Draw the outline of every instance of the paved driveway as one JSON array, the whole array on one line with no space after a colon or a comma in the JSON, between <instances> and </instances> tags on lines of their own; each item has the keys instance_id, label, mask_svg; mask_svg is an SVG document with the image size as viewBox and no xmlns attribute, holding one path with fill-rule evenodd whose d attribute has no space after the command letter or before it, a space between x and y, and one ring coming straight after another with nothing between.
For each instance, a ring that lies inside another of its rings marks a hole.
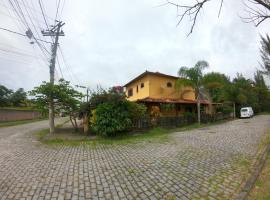
<instances>
[{"instance_id":1,"label":"paved driveway","mask_svg":"<svg viewBox=\"0 0 270 200\"><path fill-rule=\"evenodd\" d=\"M270 116L257 116L251 119L237 120L223 124L184 132L170 134L170 140L163 143L154 142L112 146L108 145L70 147L66 146L46 146L39 143L32 132L47 126L47 122L41 122L0 129L0 199L7 199L232 199L236 195L240 185L247 176L248 161L254 161L258 153L257 148L266 131L270 126Z\"/></svg>"}]
</instances>

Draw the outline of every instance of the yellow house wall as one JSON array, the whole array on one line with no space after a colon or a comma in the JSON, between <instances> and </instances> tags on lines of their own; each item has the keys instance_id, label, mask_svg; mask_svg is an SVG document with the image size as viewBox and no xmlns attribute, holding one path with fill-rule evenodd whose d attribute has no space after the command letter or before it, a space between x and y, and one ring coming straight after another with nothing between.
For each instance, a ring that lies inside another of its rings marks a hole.
<instances>
[{"instance_id":1,"label":"yellow house wall","mask_svg":"<svg viewBox=\"0 0 270 200\"><path fill-rule=\"evenodd\" d=\"M142 78L141 79L134 82L127 86L125 92L128 100L133 101L149 97L152 98L169 98L178 99L191 100L195 100L195 95L191 87L187 87L182 91L184 92L180 92L175 89L175 84L177 79L173 78L160 76L151 75L147 75ZM128 97L128 91L131 87L133 90L133 96ZM172 83L172 87L167 87L167 86L168 81ZM144 83L144 87L142 89L141 87L141 83ZM138 93L137 90L137 85L138 87Z\"/></svg>"},{"instance_id":2,"label":"yellow house wall","mask_svg":"<svg viewBox=\"0 0 270 200\"><path fill-rule=\"evenodd\" d=\"M177 79L168 77L164 77L160 76L149 75L150 85L150 92L149 94L151 98L167 98L182 99L182 98L186 100L195 100L195 95L192 89L187 87L182 91L186 91L183 93L180 92L175 89L175 84ZM172 83L172 87L167 87L167 83L170 82Z\"/></svg>"},{"instance_id":3,"label":"yellow house wall","mask_svg":"<svg viewBox=\"0 0 270 200\"><path fill-rule=\"evenodd\" d=\"M139 99L143 99L144 98L149 97L149 87L150 83L148 77L148 75L147 75L141 79L134 82L127 87L125 92L128 100L133 101L135 101ZM128 90L132 88L133 90L133 96L129 97L128 96ZM141 83L144 83L144 87L142 89L141 87ZM138 87L138 93L137 90L137 85Z\"/></svg>"}]
</instances>

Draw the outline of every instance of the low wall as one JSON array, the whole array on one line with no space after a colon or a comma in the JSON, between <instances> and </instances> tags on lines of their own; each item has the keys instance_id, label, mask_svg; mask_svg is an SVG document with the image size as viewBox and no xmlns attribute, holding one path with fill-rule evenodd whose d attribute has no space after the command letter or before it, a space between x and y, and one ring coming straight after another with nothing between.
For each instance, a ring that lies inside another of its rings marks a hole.
<instances>
[{"instance_id":1,"label":"low wall","mask_svg":"<svg viewBox=\"0 0 270 200\"><path fill-rule=\"evenodd\" d=\"M41 118L41 114L37 111L25 110L18 110L4 109L0 109L0 122L9 121L26 120Z\"/></svg>"}]
</instances>

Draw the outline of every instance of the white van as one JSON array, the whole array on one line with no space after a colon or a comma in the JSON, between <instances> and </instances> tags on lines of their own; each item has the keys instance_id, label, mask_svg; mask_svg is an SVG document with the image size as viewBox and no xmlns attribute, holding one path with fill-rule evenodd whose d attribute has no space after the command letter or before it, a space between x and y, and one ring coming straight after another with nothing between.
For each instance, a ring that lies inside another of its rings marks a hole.
<instances>
[{"instance_id":1,"label":"white van","mask_svg":"<svg viewBox=\"0 0 270 200\"><path fill-rule=\"evenodd\" d=\"M240 113L240 117L243 118L249 118L253 116L254 114L252 107L243 107L242 109L241 107Z\"/></svg>"}]
</instances>

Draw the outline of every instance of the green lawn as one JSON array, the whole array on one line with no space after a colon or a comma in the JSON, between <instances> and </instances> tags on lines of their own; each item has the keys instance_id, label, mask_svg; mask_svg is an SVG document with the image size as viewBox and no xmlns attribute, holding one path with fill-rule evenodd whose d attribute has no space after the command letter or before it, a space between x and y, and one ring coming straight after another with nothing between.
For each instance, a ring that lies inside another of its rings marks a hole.
<instances>
[{"instance_id":1,"label":"green lawn","mask_svg":"<svg viewBox=\"0 0 270 200\"><path fill-rule=\"evenodd\" d=\"M270 156L269 154L265 165L263 169L256 182L254 187L251 191L248 198L250 200L270 200Z\"/></svg>"}]
</instances>

